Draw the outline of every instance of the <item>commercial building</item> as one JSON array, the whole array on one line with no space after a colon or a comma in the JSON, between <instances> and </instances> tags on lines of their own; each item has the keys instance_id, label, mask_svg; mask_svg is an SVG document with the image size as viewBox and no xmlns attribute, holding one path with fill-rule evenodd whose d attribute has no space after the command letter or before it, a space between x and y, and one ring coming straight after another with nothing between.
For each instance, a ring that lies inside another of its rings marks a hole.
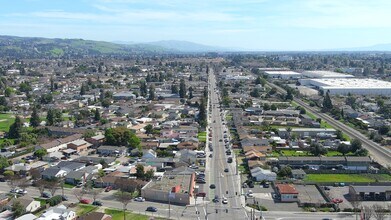
<instances>
[{"instance_id":1,"label":"commercial building","mask_svg":"<svg viewBox=\"0 0 391 220\"><path fill-rule=\"evenodd\" d=\"M255 178L256 181L264 181L262 180L269 181L275 181L277 177L277 174L269 170L266 170L259 167L256 167L250 170L251 174L252 177Z\"/></svg>"},{"instance_id":2,"label":"commercial building","mask_svg":"<svg viewBox=\"0 0 391 220\"><path fill-rule=\"evenodd\" d=\"M293 168L314 169L312 170L327 169L333 169L331 168L349 170L364 171L368 170L371 162L371 159L368 157L353 157L343 156L337 157L339 156L333 157L288 157L284 156L278 158L278 162L280 166L289 166Z\"/></svg>"},{"instance_id":3,"label":"commercial building","mask_svg":"<svg viewBox=\"0 0 391 220\"><path fill-rule=\"evenodd\" d=\"M351 198L356 198L354 197L359 196L360 200L373 201L391 201L391 186L387 185L388 186L349 186L349 194Z\"/></svg>"},{"instance_id":4,"label":"commercial building","mask_svg":"<svg viewBox=\"0 0 391 220\"><path fill-rule=\"evenodd\" d=\"M185 170L178 172L173 171L165 175L159 180L155 180L151 181L147 184L141 189L141 194L146 200L151 201L169 203L179 205L190 205L190 198L194 196L193 193L195 185L195 176L194 172Z\"/></svg>"},{"instance_id":5,"label":"commercial building","mask_svg":"<svg viewBox=\"0 0 391 220\"><path fill-rule=\"evenodd\" d=\"M321 138L330 137L336 134L336 130L331 128L292 128L291 132L289 133L286 128L279 128L278 130L278 134L281 138L285 138L293 134L295 134L302 138L309 137L317 137Z\"/></svg>"},{"instance_id":6,"label":"commercial building","mask_svg":"<svg viewBox=\"0 0 391 220\"><path fill-rule=\"evenodd\" d=\"M276 184L276 187L277 193L280 197L281 202L297 202L299 193L293 185L289 184Z\"/></svg>"},{"instance_id":7,"label":"commercial building","mask_svg":"<svg viewBox=\"0 0 391 220\"><path fill-rule=\"evenodd\" d=\"M354 78L354 76L349 74L344 74L331 71L305 71L301 73L304 76L308 78Z\"/></svg>"},{"instance_id":8,"label":"commercial building","mask_svg":"<svg viewBox=\"0 0 391 220\"><path fill-rule=\"evenodd\" d=\"M349 94L366 95L382 95L391 96L391 82L384 81L375 79L362 79L357 78L351 79L345 78L324 78L322 79L305 79L299 80L301 85L305 85L310 86L323 91L324 92L328 92L332 95L345 95Z\"/></svg>"},{"instance_id":9,"label":"commercial building","mask_svg":"<svg viewBox=\"0 0 391 220\"><path fill-rule=\"evenodd\" d=\"M284 79L297 79L302 77L302 75L300 73L292 71L264 71L264 72L269 78Z\"/></svg>"}]
</instances>

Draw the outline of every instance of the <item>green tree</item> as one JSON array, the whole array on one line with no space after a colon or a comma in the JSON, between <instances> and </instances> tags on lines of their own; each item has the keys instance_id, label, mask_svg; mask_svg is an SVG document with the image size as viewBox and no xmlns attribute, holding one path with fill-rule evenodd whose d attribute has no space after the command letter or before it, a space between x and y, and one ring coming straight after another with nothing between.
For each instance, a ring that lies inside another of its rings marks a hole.
<instances>
[{"instance_id":1,"label":"green tree","mask_svg":"<svg viewBox=\"0 0 391 220\"><path fill-rule=\"evenodd\" d=\"M189 90L189 99L192 99L193 97L193 88L190 86L188 90Z\"/></svg>"},{"instance_id":2,"label":"green tree","mask_svg":"<svg viewBox=\"0 0 391 220\"><path fill-rule=\"evenodd\" d=\"M346 155L351 150L349 146L343 143L339 144L339 145L337 149L337 151L343 154L344 155Z\"/></svg>"},{"instance_id":3,"label":"green tree","mask_svg":"<svg viewBox=\"0 0 391 220\"><path fill-rule=\"evenodd\" d=\"M185 80L183 79L181 79L180 82L179 92L180 98L186 98L186 87Z\"/></svg>"},{"instance_id":4,"label":"green tree","mask_svg":"<svg viewBox=\"0 0 391 220\"><path fill-rule=\"evenodd\" d=\"M144 177L146 181L150 181L154 176L154 172L155 173L153 169L150 169L146 172L145 173Z\"/></svg>"},{"instance_id":5,"label":"green tree","mask_svg":"<svg viewBox=\"0 0 391 220\"><path fill-rule=\"evenodd\" d=\"M147 99L151 100L155 100L156 96L155 98L155 89L154 85L151 84L149 88L149 98Z\"/></svg>"},{"instance_id":6,"label":"green tree","mask_svg":"<svg viewBox=\"0 0 391 220\"><path fill-rule=\"evenodd\" d=\"M144 133L148 134L152 134L153 132L153 126L150 124L149 124L144 127L144 128L146 132Z\"/></svg>"},{"instance_id":7,"label":"green tree","mask_svg":"<svg viewBox=\"0 0 391 220\"><path fill-rule=\"evenodd\" d=\"M171 93L174 94L178 94L179 90L178 92L178 86L176 84L172 84L171 87Z\"/></svg>"},{"instance_id":8,"label":"green tree","mask_svg":"<svg viewBox=\"0 0 391 220\"><path fill-rule=\"evenodd\" d=\"M356 152L356 151L361 149L362 148L362 144L360 140L358 139L353 139L351 143L351 150L352 152Z\"/></svg>"},{"instance_id":9,"label":"green tree","mask_svg":"<svg viewBox=\"0 0 391 220\"><path fill-rule=\"evenodd\" d=\"M139 179L144 179L145 175L144 166L141 164L137 164L136 169L136 177Z\"/></svg>"},{"instance_id":10,"label":"green tree","mask_svg":"<svg viewBox=\"0 0 391 220\"><path fill-rule=\"evenodd\" d=\"M47 150L43 148L39 149L34 152L34 155L38 157L38 158L42 158L43 156L47 155Z\"/></svg>"},{"instance_id":11,"label":"green tree","mask_svg":"<svg viewBox=\"0 0 391 220\"><path fill-rule=\"evenodd\" d=\"M322 155L327 154L327 149L325 148L321 145L317 143L312 143L310 146L310 153L314 155L314 156L318 156Z\"/></svg>"},{"instance_id":12,"label":"green tree","mask_svg":"<svg viewBox=\"0 0 391 220\"><path fill-rule=\"evenodd\" d=\"M257 97L255 98L260 97L260 92L258 88L253 88L253 89L250 93L250 95L253 97Z\"/></svg>"},{"instance_id":13,"label":"green tree","mask_svg":"<svg viewBox=\"0 0 391 220\"><path fill-rule=\"evenodd\" d=\"M277 174L279 177L288 177L292 175L292 170L289 166L285 166L281 168Z\"/></svg>"},{"instance_id":14,"label":"green tree","mask_svg":"<svg viewBox=\"0 0 391 220\"><path fill-rule=\"evenodd\" d=\"M390 131L390 127L386 125L382 125L382 127L381 125L378 131L380 133L378 134L385 135Z\"/></svg>"},{"instance_id":15,"label":"green tree","mask_svg":"<svg viewBox=\"0 0 391 220\"><path fill-rule=\"evenodd\" d=\"M141 81L140 84L140 92L141 96L146 97L148 92L147 85L145 81Z\"/></svg>"},{"instance_id":16,"label":"green tree","mask_svg":"<svg viewBox=\"0 0 391 220\"><path fill-rule=\"evenodd\" d=\"M10 166L10 164L7 158L6 158L2 156L0 156L0 170L5 170L3 169L7 167Z\"/></svg>"},{"instance_id":17,"label":"green tree","mask_svg":"<svg viewBox=\"0 0 391 220\"><path fill-rule=\"evenodd\" d=\"M110 128L105 131L105 134L106 144L120 146L125 146L133 148L138 148L141 142L139 138L132 132L128 129L124 127L117 127L115 128Z\"/></svg>"},{"instance_id":18,"label":"green tree","mask_svg":"<svg viewBox=\"0 0 391 220\"><path fill-rule=\"evenodd\" d=\"M25 209L24 207L19 200L15 199L15 201L13 203L12 207L13 217L16 218L24 214L25 213Z\"/></svg>"},{"instance_id":19,"label":"green tree","mask_svg":"<svg viewBox=\"0 0 391 220\"><path fill-rule=\"evenodd\" d=\"M22 131L23 125L23 123L20 117L16 115L14 123L10 126L9 132L8 134L9 138L15 139L19 139Z\"/></svg>"},{"instance_id":20,"label":"green tree","mask_svg":"<svg viewBox=\"0 0 391 220\"><path fill-rule=\"evenodd\" d=\"M123 214L124 220L126 219L126 208L128 204L129 203L130 203L133 198L133 197L132 193L129 193L121 190L114 193L114 197L118 202L122 203L123 207Z\"/></svg>"},{"instance_id":21,"label":"green tree","mask_svg":"<svg viewBox=\"0 0 391 220\"><path fill-rule=\"evenodd\" d=\"M33 127L38 127L40 124L41 120L38 114L37 108L34 105L30 120L30 125Z\"/></svg>"},{"instance_id":22,"label":"green tree","mask_svg":"<svg viewBox=\"0 0 391 220\"><path fill-rule=\"evenodd\" d=\"M95 109L94 120L96 121L100 121L101 117L100 112L98 108Z\"/></svg>"},{"instance_id":23,"label":"green tree","mask_svg":"<svg viewBox=\"0 0 391 220\"><path fill-rule=\"evenodd\" d=\"M293 96L292 91L293 90L289 89L288 88L287 93L285 97L285 100L293 100Z\"/></svg>"},{"instance_id":24,"label":"green tree","mask_svg":"<svg viewBox=\"0 0 391 220\"><path fill-rule=\"evenodd\" d=\"M80 91L80 95L82 96L86 94L86 89L87 91L86 86L83 82L81 85Z\"/></svg>"},{"instance_id":25,"label":"green tree","mask_svg":"<svg viewBox=\"0 0 391 220\"><path fill-rule=\"evenodd\" d=\"M328 112L332 110L333 109L333 105L329 94L329 91L327 91L325 96L323 100L323 105L322 109L324 112Z\"/></svg>"}]
</instances>

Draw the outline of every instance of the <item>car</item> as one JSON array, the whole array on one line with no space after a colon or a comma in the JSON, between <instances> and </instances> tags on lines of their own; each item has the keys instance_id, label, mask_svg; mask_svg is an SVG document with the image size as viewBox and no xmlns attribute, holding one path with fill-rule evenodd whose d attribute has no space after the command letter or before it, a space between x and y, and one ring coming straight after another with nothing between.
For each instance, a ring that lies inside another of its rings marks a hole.
<instances>
[{"instance_id":1,"label":"car","mask_svg":"<svg viewBox=\"0 0 391 220\"><path fill-rule=\"evenodd\" d=\"M330 190L330 187L326 186L324 186L324 190Z\"/></svg>"},{"instance_id":2,"label":"car","mask_svg":"<svg viewBox=\"0 0 391 220\"><path fill-rule=\"evenodd\" d=\"M51 198L52 196L53 195L49 192L43 192L42 195L43 198Z\"/></svg>"},{"instance_id":3,"label":"car","mask_svg":"<svg viewBox=\"0 0 391 220\"><path fill-rule=\"evenodd\" d=\"M137 197L133 200L135 201L140 202L145 202L145 198L141 197Z\"/></svg>"},{"instance_id":4,"label":"car","mask_svg":"<svg viewBox=\"0 0 391 220\"><path fill-rule=\"evenodd\" d=\"M228 163L232 163L233 160L232 157L229 157L227 160Z\"/></svg>"},{"instance_id":5,"label":"car","mask_svg":"<svg viewBox=\"0 0 391 220\"><path fill-rule=\"evenodd\" d=\"M88 199L82 198L81 200L80 198L80 203L85 204L89 204L92 202Z\"/></svg>"},{"instance_id":6,"label":"car","mask_svg":"<svg viewBox=\"0 0 391 220\"><path fill-rule=\"evenodd\" d=\"M105 188L105 192L108 192L112 190L112 186L108 186Z\"/></svg>"},{"instance_id":7,"label":"car","mask_svg":"<svg viewBox=\"0 0 391 220\"><path fill-rule=\"evenodd\" d=\"M219 198L216 194L212 201L215 203L218 203L219 202Z\"/></svg>"},{"instance_id":8,"label":"car","mask_svg":"<svg viewBox=\"0 0 391 220\"><path fill-rule=\"evenodd\" d=\"M226 172L229 172L229 170L230 169L226 168L225 167L224 172L228 173Z\"/></svg>"},{"instance_id":9,"label":"car","mask_svg":"<svg viewBox=\"0 0 391 220\"><path fill-rule=\"evenodd\" d=\"M68 197L66 195L62 195L62 197L61 195L62 201L68 201Z\"/></svg>"},{"instance_id":10,"label":"car","mask_svg":"<svg viewBox=\"0 0 391 220\"><path fill-rule=\"evenodd\" d=\"M102 202L100 201L95 201L91 204L97 206L102 206Z\"/></svg>"},{"instance_id":11,"label":"car","mask_svg":"<svg viewBox=\"0 0 391 220\"><path fill-rule=\"evenodd\" d=\"M155 207L150 206L148 207L147 207L146 211L152 212L156 212L159 210Z\"/></svg>"},{"instance_id":12,"label":"car","mask_svg":"<svg viewBox=\"0 0 391 220\"><path fill-rule=\"evenodd\" d=\"M80 182L75 186L78 188L82 187L84 184L81 182Z\"/></svg>"},{"instance_id":13,"label":"car","mask_svg":"<svg viewBox=\"0 0 391 220\"><path fill-rule=\"evenodd\" d=\"M244 182L242 185L242 188L247 188L248 187L247 183Z\"/></svg>"},{"instance_id":14,"label":"car","mask_svg":"<svg viewBox=\"0 0 391 220\"><path fill-rule=\"evenodd\" d=\"M209 158L212 158L213 156L213 154L209 154Z\"/></svg>"},{"instance_id":15,"label":"car","mask_svg":"<svg viewBox=\"0 0 391 220\"><path fill-rule=\"evenodd\" d=\"M270 186L270 184L265 182L263 185L263 188L269 188Z\"/></svg>"},{"instance_id":16,"label":"car","mask_svg":"<svg viewBox=\"0 0 391 220\"><path fill-rule=\"evenodd\" d=\"M210 187L210 189L215 189L216 188L215 184L211 184Z\"/></svg>"},{"instance_id":17,"label":"car","mask_svg":"<svg viewBox=\"0 0 391 220\"><path fill-rule=\"evenodd\" d=\"M223 204L228 204L228 199L224 197L223 196L222 203Z\"/></svg>"},{"instance_id":18,"label":"car","mask_svg":"<svg viewBox=\"0 0 391 220\"><path fill-rule=\"evenodd\" d=\"M204 192L199 192L195 195L198 197L206 197L206 193Z\"/></svg>"},{"instance_id":19,"label":"car","mask_svg":"<svg viewBox=\"0 0 391 220\"><path fill-rule=\"evenodd\" d=\"M221 140L220 138L219 142L223 142L222 138Z\"/></svg>"}]
</instances>

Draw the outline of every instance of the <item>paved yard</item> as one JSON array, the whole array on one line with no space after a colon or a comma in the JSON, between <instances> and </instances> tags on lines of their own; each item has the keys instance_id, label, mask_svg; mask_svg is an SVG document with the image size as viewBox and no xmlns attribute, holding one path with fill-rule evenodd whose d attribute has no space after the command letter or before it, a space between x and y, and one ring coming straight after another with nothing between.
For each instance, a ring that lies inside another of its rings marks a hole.
<instances>
[{"instance_id":1,"label":"paved yard","mask_svg":"<svg viewBox=\"0 0 391 220\"><path fill-rule=\"evenodd\" d=\"M295 185L296 190L299 192L299 198L302 204L303 203L316 203L321 204L326 203L326 201L318 190L315 185Z\"/></svg>"}]
</instances>

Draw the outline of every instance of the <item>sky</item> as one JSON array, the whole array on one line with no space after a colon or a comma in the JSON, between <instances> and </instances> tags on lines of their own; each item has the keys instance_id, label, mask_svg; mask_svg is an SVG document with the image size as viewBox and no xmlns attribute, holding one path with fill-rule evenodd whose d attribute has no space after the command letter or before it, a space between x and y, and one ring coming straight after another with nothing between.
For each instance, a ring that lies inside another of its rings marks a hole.
<instances>
[{"instance_id":1,"label":"sky","mask_svg":"<svg viewBox=\"0 0 391 220\"><path fill-rule=\"evenodd\" d=\"M7 35L33 37L64 38L77 38L106 41L147 42L166 40L184 40L207 45L250 50L317 50L360 47L386 43L391 43L391 1L387 0L234 0L12 0L0 0L0 35Z\"/></svg>"}]
</instances>

